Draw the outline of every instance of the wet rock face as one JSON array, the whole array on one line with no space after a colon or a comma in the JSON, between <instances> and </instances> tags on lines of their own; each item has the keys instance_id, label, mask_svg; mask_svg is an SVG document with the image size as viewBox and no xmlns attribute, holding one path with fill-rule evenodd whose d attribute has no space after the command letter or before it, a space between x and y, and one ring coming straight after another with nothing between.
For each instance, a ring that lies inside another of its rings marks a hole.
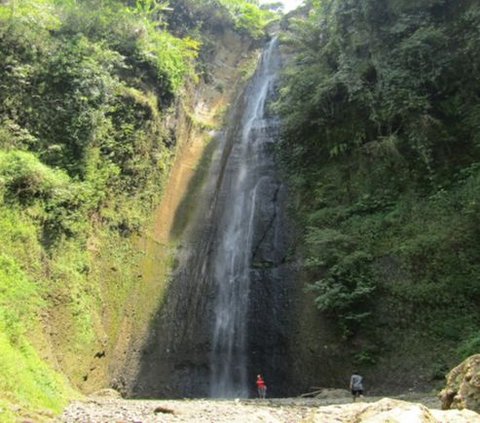
<instances>
[{"instance_id":1,"label":"wet rock face","mask_svg":"<svg viewBox=\"0 0 480 423\"><path fill-rule=\"evenodd\" d=\"M468 358L463 362L452 370L447 376L447 381L446 386L439 394L443 409L457 408L458 409L469 409L480 413L480 354L476 354Z\"/></svg>"},{"instance_id":2,"label":"wet rock face","mask_svg":"<svg viewBox=\"0 0 480 423\"><path fill-rule=\"evenodd\" d=\"M209 307L210 289L209 280L201 270L206 258L192 253L193 249L188 249L181 260L180 269L189 268L189 272L181 271L174 275L167 294L165 303L153 322L148 341L141 351L141 366L134 383L129 387L128 396L138 398L187 398L208 396L209 389L208 384L209 372L211 311ZM202 248L201 244L196 247ZM189 262L189 266L184 265Z\"/></svg>"},{"instance_id":3,"label":"wet rock face","mask_svg":"<svg viewBox=\"0 0 480 423\"><path fill-rule=\"evenodd\" d=\"M268 269L257 270L252 272L250 295L250 305L248 318L249 328L248 350L249 354L249 374L252 378L252 386L254 386L254 379L256 374L261 373L264 377L268 387L269 396L278 397L287 395L289 387L288 372L291 358L289 348L289 336L291 319L290 306L291 290L283 278L292 272L286 264Z\"/></svg>"},{"instance_id":4,"label":"wet rock face","mask_svg":"<svg viewBox=\"0 0 480 423\"><path fill-rule=\"evenodd\" d=\"M212 264L217 291L215 303L214 352L212 359L212 396L254 396L256 391L255 380L258 373L264 374L268 388L268 397L286 395L287 370L289 366L288 340L289 304L289 288L291 281L289 267L286 263L289 240L286 213L286 190L278 174L273 146L278 140L279 121L268 113L268 105L275 95L276 76L280 66L277 43L273 39L263 53L258 70L246 92L240 127L233 137L236 141L229 154L218 198L218 226L213 247Z\"/></svg>"},{"instance_id":5,"label":"wet rock face","mask_svg":"<svg viewBox=\"0 0 480 423\"><path fill-rule=\"evenodd\" d=\"M264 201L263 205L258 210L259 215L253 246L250 292L249 299L248 327L249 375L252 375L252 387L254 387L254 376L259 373L263 374L268 387L268 397L279 397L288 395L289 389L288 370L290 366L289 336L291 329L291 305L293 276L291 267L287 259L289 235L287 230L288 225L285 213L286 191L284 186L273 179L269 179L262 188L262 197L271 201Z\"/></svg>"},{"instance_id":6,"label":"wet rock face","mask_svg":"<svg viewBox=\"0 0 480 423\"><path fill-rule=\"evenodd\" d=\"M278 139L279 121L268 113L268 104L275 92L276 75L280 65L277 52L277 44L274 39L265 51L256 74L244 93L233 106L230 122L214 141L208 168L186 226L176 256L177 263L162 304L151 326L147 342L140 349L140 368L133 377L129 376L123 393L131 397L242 397L255 396L255 375L264 374L268 387L268 397L287 395L289 360L290 304L292 279L287 257L289 246L288 222L286 216L286 189L278 175L273 146Z\"/></svg>"}]
</instances>

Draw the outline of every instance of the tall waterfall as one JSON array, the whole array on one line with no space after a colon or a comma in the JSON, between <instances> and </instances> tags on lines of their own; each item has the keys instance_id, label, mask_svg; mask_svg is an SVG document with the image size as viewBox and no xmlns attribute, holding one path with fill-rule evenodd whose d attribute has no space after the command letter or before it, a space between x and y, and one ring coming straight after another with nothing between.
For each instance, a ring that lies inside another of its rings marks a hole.
<instances>
[{"instance_id":1,"label":"tall waterfall","mask_svg":"<svg viewBox=\"0 0 480 423\"><path fill-rule=\"evenodd\" d=\"M257 72L248 89L247 96L238 138L233 146L226 164L228 175L224 180L223 192L228 193L229 202L224 204L219 224L222 229L217 238L213 256L213 276L217 290L215 308L215 318L213 330L211 367L212 371L210 385L211 395L215 397L246 397L248 393L247 366L248 318L251 271L259 219L262 215L260 208L270 198L264 198L262 187L271 180L271 152L265 146L273 141L272 136L277 124L275 119L267 116L266 102L272 92L278 69L280 65L278 51L277 40L273 39L264 52Z\"/></svg>"},{"instance_id":2,"label":"tall waterfall","mask_svg":"<svg viewBox=\"0 0 480 423\"><path fill-rule=\"evenodd\" d=\"M289 356L291 267L287 259L289 234L286 216L286 190L277 173L273 150L278 137L279 120L269 112L268 104L275 96L277 74L281 65L277 42L274 38L265 49L255 74L243 93L232 106L229 121L220 135L212 141L207 173L202 180L202 188L191 191L196 200L176 256L177 266L171 278L165 298L152 324L147 345L139 349L141 363L129 395L144 397L246 397L254 393L256 373L263 373L269 386L269 395L284 396L288 390L290 360Z\"/></svg>"}]
</instances>

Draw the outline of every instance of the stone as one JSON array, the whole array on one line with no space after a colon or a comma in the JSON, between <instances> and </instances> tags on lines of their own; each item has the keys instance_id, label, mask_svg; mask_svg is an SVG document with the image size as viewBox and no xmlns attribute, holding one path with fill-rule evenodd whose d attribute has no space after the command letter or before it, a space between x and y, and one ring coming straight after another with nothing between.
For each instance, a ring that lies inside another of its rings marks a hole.
<instances>
[{"instance_id":1,"label":"stone","mask_svg":"<svg viewBox=\"0 0 480 423\"><path fill-rule=\"evenodd\" d=\"M446 387L440 392L439 397L442 403L442 409L447 410L453 408L460 409L469 409L480 413L480 354L476 354L468 358L459 365L450 371L447 376Z\"/></svg>"},{"instance_id":2,"label":"stone","mask_svg":"<svg viewBox=\"0 0 480 423\"><path fill-rule=\"evenodd\" d=\"M480 422L480 415L473 411L464 409L465 410L430 410L432 414L438 422L445 423L456 423L467 422L471 423Z\"/></svg>"},{"instance_id":3,"label":"stone","mask_svg":"<svg viewBox=\"0 0 480 423\"><path fill-rule=\"evenodd\" d=\"M412 423L416 422L421 423L436 423L437 421L428 408L423 405L385 398L367 407L355 417L359 422L366 423L382 423L386 422L393 423Z\"/></svg>"},{"instance_id":4,"label":"stone","mask_svg":"<svg viewBox=\"0 0 480 423\"><path fill-rule=\"evenodd\" d=\"M351 423L458 423L480 423L480 415L468 410L460 410L450 411L430 410L421 404L385 398L373 403L368 403L358 402L349 404L335 405L320 408L301 422L304 423L322 423L326 422Z\"/></svg>"},{"instance_id":5,"label":"stone","mask_svg":"<svg viewBox=\"0 0 480 423\"><path fill-rule=\"evenodd\" d=\"M175 414L175 411L172 409L165 407L161 406L157 406L153 411L156 415L158 413L169 414Z\"/></svg>"}]
</instances>

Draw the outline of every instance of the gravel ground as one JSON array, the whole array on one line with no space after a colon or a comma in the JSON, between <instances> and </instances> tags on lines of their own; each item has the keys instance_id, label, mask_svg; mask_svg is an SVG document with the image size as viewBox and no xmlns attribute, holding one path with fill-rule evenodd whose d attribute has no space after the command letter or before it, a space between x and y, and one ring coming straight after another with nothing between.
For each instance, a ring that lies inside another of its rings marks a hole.
<instances>
[{"instance_id":1,"label":"gravel ground","mask_svg":"<svg viewBox=\"0 0 480 423\"><path fill-rule=\"evenodd\" d=\"M271 405L268 400L263 404L253 401L201 400L114 400L97 399L84 402L76 402L70 405L63 415L61 421L67 423L79 422L86 423L117 423L192 422L204 423L217 422L236 422L240 423L249 422L298 422L305 418L311 409L307 406L295 405Z\"/></svg>"},{"instance_id":2,"label":"gravel ground","mask_svg":"<svg viewBox=\"0 0 480 423\"><path fill-rule=\"evenodd\" d=\"M319 407L332 404L346 404L352 402L348 396L341 398L330 398L314 399L290 398L266 400L206 400L201 399L191 400L129 400L114 398L90 398L86 400L74 402L66 410L58 422L67 423L140 423L173 422L210 423L222 422L235 423L295 423L300 422L310 415L312 411ZM414 394L396 398L421 403L430 408L439 408L439 401L433 396L418 394ZM378 401L380 397L363 398L367 402Z\"/></svg>"}]
</instances>

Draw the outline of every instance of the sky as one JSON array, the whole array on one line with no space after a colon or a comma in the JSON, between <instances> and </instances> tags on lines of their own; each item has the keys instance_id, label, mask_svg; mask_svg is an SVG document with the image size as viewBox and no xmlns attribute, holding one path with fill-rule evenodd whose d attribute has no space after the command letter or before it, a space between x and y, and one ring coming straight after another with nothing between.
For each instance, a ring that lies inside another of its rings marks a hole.
<instances>
[{"instance_id":1,"label":"sky","mask_svg":"<svg viewBox=\"0 0 480 423\"><path fill-rule=\"evenodd\" d=\"M302 2L304 0L281 0L284 5L284 11L287 12L294 9L299 6Z\"/></svg>"}]
</instances>

